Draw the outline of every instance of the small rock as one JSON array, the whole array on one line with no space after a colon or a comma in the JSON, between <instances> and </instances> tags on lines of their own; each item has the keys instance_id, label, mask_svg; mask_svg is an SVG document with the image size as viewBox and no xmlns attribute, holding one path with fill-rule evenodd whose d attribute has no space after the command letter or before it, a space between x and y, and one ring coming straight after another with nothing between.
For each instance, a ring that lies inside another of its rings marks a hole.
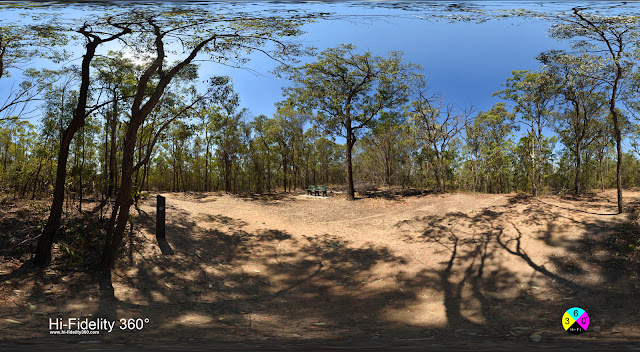
<instances>
[{"instance_id":1,"label":"small rock","mask_svg":"<svg viewBox=\"0 0 640 352\"><path fill-rule=\"evenodd\" d=\"M530 334L530 339L535 342L540 342L542 338L542 336L538 334L532 334L531 336Z\"/></svg>"},{"instance_id":2,"label":"small rock","mask_svg":"<svg viewBox=\"0 0 640 352\"><path fill-rule=\"evenodd\" d=\"M600 332L602 330L601 326L597 325L599 326L594 326L592 330L595 332Z\"/></svg>"}]
</instances>

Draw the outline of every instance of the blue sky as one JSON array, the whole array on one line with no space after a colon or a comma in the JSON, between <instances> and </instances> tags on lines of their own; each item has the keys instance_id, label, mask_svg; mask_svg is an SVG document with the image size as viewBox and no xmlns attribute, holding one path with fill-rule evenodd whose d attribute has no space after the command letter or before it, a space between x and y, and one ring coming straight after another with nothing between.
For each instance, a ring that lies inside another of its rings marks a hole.
<instances>
[{"instance_id":1,"label":"blue sky","mask_svg":"<svg viewBox=\"0 0 640 352\"><path fill-rule=\"evenodd\" d=\"M388 18L370 23L352 23L348 21L323 21L304 27L309 32L301 38L307 44L323 49L343 43L353 43L362 51L368 51L385 56L391 51L403 51L406 60L421 65L431 90L445 96L448 102L462 106L473 106L480 110L487 110L500 99L491 96L510 75L513 70L537 69L539 65L535 58L540 52L553 48L560 48L564 45L546 36L547 23L537 22L517 23L513 21L499 21L480 24L431 22L416 18ZM232 76L243 103L254 114L272 114L275 110L273 103L282 99L281 87L288 85L288 81L276 79L268 72L276 66L272 60L257 56L248 66L254 72L228 69L218 66L204 68L203 72L220 73Z\"/></svg>"},{"instance_id":2,"label":"blue sky","mask_svg":"<svg viewBox=\"0 0 640 352\"><path fill-rule=\"evenodd\" d=\"M305 34L297 39L302 43L323 49L345 43L353 43L362 51L370 51L378 55L386 55L391 51L403 51L407 61L421 65L432 93L440 93L448 102L463 108L473 106L476 111L485 111L501 99L490 95L500 89L513 70L537 69L539 65L535 58L540 52L551 49L566 48L568 43L555 41L547 36L549 22L519 18L489 21L485 23L436 21L427 15L430 7L424 2L411 2L412 11L393 8L392 2L357 2L230 2L223 4L204 2L184 6L223 6L232 11L252 11L268 9L304 9L338 14L340 19L322 20L304 26ZM282 87L289 85L286 80L274 77L270 72L276 65L275 61L256 53L246 70L233 69L212 63L203 63L200 76L204 79L212 75L228 75L232 77L243 106L249 109L252 115L265 114L270 117L275 111L274 104L282 99ZM601 8L621 4L617 2L499 1L462 2L469 6L478 6L485 10L524 8L557 12L570 10L572 6L582 5ZM68 18L87 17L93 12L104 11L99 7L89 8L85 4L44 9ZM4 10L0 14L0 22L12 21L16 13L23 10ZM79 53L68 64L80 64ZM636 3L624 7L637 11ZM438 6L444 6L448 2L437 2ZM123 2L111 9L119 9Z\"/></svg>"},{"instance_id":3,"label":"blue sky","mask_svg":"<svg viewBox=\"0 0 640 352\"><path fill-rule=\"evenodd\" d=\"M314 46L321 50L344 43L354 43L360 51L370 51L378 55L386 56L391 51L402 51L407 61L421 65L432 92L443 94L448 102L464 107L474 106L478 110L487 110L501 99L491 96L510 75L513 70L537 69L539 65L535 58L541 51L566 47L566 44L549 38L546 33L550 23L539 21L524 21L520 19L495 21L480 23L432 21L417 17L421 12L411 13L404 11L349 6L343 3L334 5L320 4L305 7L318 10L331 9L350 16L343 20L321 20L303 27L307 33L298 39L305 44ZM265 114L269 116L275 112L274 103L282 99L282 87L288 85L287 80L275 78L270 72L277 64L273 61L257 54L247 66L249 70L230 69L219 65L202 65L202 75L223 74L233 77L236 89L239 93L243 104L254 114ZM359 16L381 16L371 19L363 19Z\"/></svg>"}]
</instances>

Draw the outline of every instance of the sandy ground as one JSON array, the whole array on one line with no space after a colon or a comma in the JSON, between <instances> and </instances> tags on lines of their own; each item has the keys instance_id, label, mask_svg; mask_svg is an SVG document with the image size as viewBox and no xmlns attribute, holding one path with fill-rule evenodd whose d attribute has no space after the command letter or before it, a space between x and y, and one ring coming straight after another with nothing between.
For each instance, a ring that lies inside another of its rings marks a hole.
<instances>
[{"instance_id":1,"label":"sandy ground","mask_svg":"<svg viewBox=\"0 0 640 352\"><path fill-rule=\"evenodd\" d=\"M163 194L167 199L167 242L155 241L155 198L146 199L136 214L117 269L109 276L96 273L39 271L7 267L1 274L5 304L0 303L0 342L16 347L46 341L49 347L72 343L106 346L185 346L206 348L213 340L231 349L261 348L273 344L294 349L321 346L330 349L345 346L377 349L446 348L499 350L504 346L593 349L640 348L639 273L627 271L626 259L609 248L610 237L624 231L638 231L628 226L627 215L616 215L615 192L607 191L591 197L573 198L455 193L365 198L349 203L340 194L325 198L301 195L235 196L220 194ZM98 336L48 336L48 317L149 318L142 330L105 333ZM566 308L583 307L592 319L588 332L571 336L562 329L561 318ZM637 202L640 192L625 192L628 201Z\"/></svg>"}]
</instances>

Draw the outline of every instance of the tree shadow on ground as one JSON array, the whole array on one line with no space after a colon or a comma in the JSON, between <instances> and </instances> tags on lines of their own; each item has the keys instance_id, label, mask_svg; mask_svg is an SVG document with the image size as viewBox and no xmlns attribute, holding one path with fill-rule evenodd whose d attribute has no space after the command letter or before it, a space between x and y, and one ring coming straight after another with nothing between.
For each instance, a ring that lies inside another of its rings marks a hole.
<instances>
[{"instance_id":1,"label":"tree shadow on ground","mask_svg":"<svg viewBox=\"0 0 640 352\"><path fill-rule=\"evenodd\" d=\"M615 216L619 214L617 211L614 211L605 213L590 211L583 210L575 208L566 207L554 204L549 203L538 199L537 201L544 204L552 207L556 207L561 209L568 210L574 212L579 212L587 214L598 215L602 215ZM588 205L587 208L589 208Z\"/></svg>"},{"instance_id":2,"label":"tree shadow on ground","mask_svg":"<svg viewBox=\"0 0 640 352\"><path fill-rule=\"evenodd\" d=\"M185 192L172 192L171 196L178 199L187 200L194 203L208 203L215 202L219 196L223 195L219 192L198 192L189 191ZM149 194L148 198L149 197L153 198L154 203L157 199L157 194Z\"/></svg>"},{"instance_id":3,"label":"tree shadow on ground","mask_svg":"<svg viewBox=\"0 0 640 352\"><path fill-rule=\"evenodd\" d=\"M281 192L279 193L264 193L260 194L256 193L247 193L231 194L232 197L245 201L257 202L262 204L269 205L277 204L284 201L291 201L295 200L294 193L287 193Z\"/></svg>"},{"instance_id":4,"label":"tree shadow on ground","mask_svg":"<svg viewBox=\"0 0 640 352\"><path fill-rule=\"evenodd\" d=\"M434 243L450 252L450 258L444 269L427 271L431 276L431 282L445 292L444 304L448 323L456 326L470 324L478 326L478 320L473 320L473 312L463 313L463 307L476 306L475 312L485 318L486 324L480 326L511 326L511 334L514 326L534 326L538 329L551 329L557 322L553 320L546 320L573 305L585 307L599 317L593 323L603 329L618 329L621 324L634 322L634 318L640 311L637 307L638 299L634 293L638 288L638 279L625 258L620 258L620 249L613 248L610 244L612 236L616 237L621 232L619 224L605 219L573 221L582 227L583 233L578 240L552 243L554 247L563 249L567 253L577 253L579 258L551 255L547 256L531 255L528 250L533 240L550 241L520 228L528 223L547 223L552 229L555 221L565 218L565 214L555 214L552 206L534 211L528 206L523 212L512 210L516 204L533 202L527 198L519 198L501 209L487 210L472 216L460 213L449 213L442 217L430 216L402 222L396 225L401 228L418 224L425 226L420 237L405 237L408 242L422 241ZM528 278L501 264L505 256L515 256L532 271ZM639 233L637 227L632 231L627 228L627 233ZM608 311L609 307L624 307L628 309L615 309ZM627 305L631 302L636 302L630 310ZM626 264L627 271L620 269Z\"/></svg>"},{"instance_id":5,"label":"tree shadow on ground","mask_svg":"<svg viewBox=\"0 0 640 352\"><path fill-rule=\"evenodd\" d=\"M3 261L21 261L28 260L34 248L41 230L46 220L46 209L43 202L10 201L6 200L0 204L0 259Z\"/></svg>"},{"instance_id":6,"label":"tree shadow on ground","mask_svg":"<svg viewBox=\"0 0 640 352\"><path fill-rule=\"evenodd\" d=\"M399 200L405 197L417 197L431 194L436 193L429 190L413 189L391 189L393 190L372 191L368 191L356 192L363 198L378 198L390 200Z\"/></svg>"},{"instance_id":7,"label":"tree shadow on ground","mask_svg":"<svg viewBox=\"0 0 640 352\"><path fill-rule=\"evenodd\" d=\"M442 349L442 343L455 345L457 350L464 350L463 342L493 344L518 343L528 348L541 345L530 341L531 334L538 333L557 344L561 344L558 319L568 307L584 306L603 330L614 331L623 322L630 322L637 313L637 297L619 285L629 274L616 278L602 274L597 282L584 281L581 277L589 273L582 265L589 262L604 268L617 254L601 242L605 229L617 232L607 220L579 220L585 232L580 241L553 244L558 248L580 252L584 261L577 266L585 271L567 273L557 269L551 258L532 254L528 248L530 241L541 240L522 228L523 224L561 221L566 214L543 215L553 207L536 211L528 206L529 199L523 199L503 208L486 209L476 214L450 213L440 216L418 217L395 224L401 230L406 230L407 245L425 244L440 261L422 266L418 270L398 269L388 276L380 275L382 267L405 268L410 259L397 255L384 245L370 243L358 246L335 235L298 236L276 229L250 231L242 220L218 216L212 217L218 228L201 228L184 213L174 217L167 227L167 239L176 254L171 256L142 250L151 241L138 234L128 245L121 254L140 253L134 261L120 260L118 269L107 273L48 274L27 269L13 277L21 282L33 280L34 286L26 298L38 304L58 306L47 313L68 316L72 313L112 319L150 317L153 328L134 334L110 334L99 337L105 343L147 343L158 344L180 341L191 344L221 341L264 344L266 340L297 347L301 344L368 346L374 349L410 346L425 348L426 340L434 349ZM24 327L36 331L45 339L47 334L33 313L13 310L12 314L25 321ZM135 221L136 227L153 234L155 222L154 214L141 212ZM505 265L505 257L516 257L524 271ZM51 285L69 287L68 291L49 294ZM442 322L431 310L444 309ZM598 341L590 341L590 347L603 350ZM64 277L75 278L70 282L63 282Z\"/></svg>"}]
</instances>

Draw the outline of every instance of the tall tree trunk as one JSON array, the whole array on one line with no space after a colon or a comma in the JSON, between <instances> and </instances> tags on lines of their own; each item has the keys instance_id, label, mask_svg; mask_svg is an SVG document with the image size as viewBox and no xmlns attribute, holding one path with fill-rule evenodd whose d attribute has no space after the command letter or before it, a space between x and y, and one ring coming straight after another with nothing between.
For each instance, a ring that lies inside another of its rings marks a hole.
<instances>
[{"instance_id":1,"label":"tall tree trunk","mask_svg":"<svg viewBox=\"0 0 640 352\"><path fill-rule=\"evenodd\" d=\"M617 112L614 118L614 124L616 139L617 158L616 169L616 176L617 194L618 212L622 214L624 205L623 201L622 190L622 158L621 133L617 116Z\"/></svg>"},{"instance_id":2,"label":"tall tree trunk","mask_svg":"<svg viewBox=\"0 0 640 352\"><path fill-rule=\"evenodd\" d=\"M531 170L530 174L531 180L531 191L533 196L537 196L537 187L536 182L538 162L537 153L537 147L535 144L537 144L537 134L536 136L536 140L531 142L534 143L531 147Z\"/></svg>"},{"instance_id":3,"label":"tall tree trunk","mask_svg":"<svg viewBox=\"0 0 640 352\"><path fill-rule=\"evenodd\" d=\"M392 169L391 160L391 146L387 145L385 156L385 176L388 189L389 189L390 191L392 182L391 179L391 167Z\"/></svg>"},{"instance_id":4,"label":"tall tree trunk","mask_svg":"<svg viewBox=\"0 0 640 352\"><path fill-rule=\"evenodd\" d=\"M355 142L355 137L352 130L351 125L351 121L349 118L347 121L347 127L346 150L346 176L347 190L346 199L350 201L355 200L355 192L353 180L352 169L352 152L353 146Z\"/></svg>"},{"instance_id":5,"label":"tall tree trunk","mask_svg":"<svg viewBox=\"0 0 640 352\"><path fill-rule=\"evenodd\" d=\"M446 190L446 184L444 170L444 164L441 156L438 160L438 165L439 181L439 185L440 191L444 193Z\"/></svg>"},{"instance_id":6,"label":"tall tree trunk","mask_svg":"<svg viewBox=\"0 0 640 352\"><path fill-rule=\"evenodd\" d=\"M79 175L79 202L78 209L79 213L82 213L83 195L83 179L82 175L84 171L85 159L86 158L85 151L85 131L83 126L82 129L81 136L82 154Z\"/></svg>"},{"instance_id":7,"label":"tall tree trunk","mask_svg":"<svg viewBox=\"0 0 640 352\"><path fill-rule=\"evenodd\" d=\"M616 100L619 81L622 76L622 69L619 60L616 60L616 64L617 68L615 81L612 89L609 107L614 123L614 130L615 134L617 155L616 172L617 197L618 209L618 213L622 213L624 208L622 192L622 157L621 132L618 113L616 109Z\"/></svg>"},{"instance_id":8,"label":"tall tree trunk","mask_svg":"<svg viewBox=\"0 0 640 352\"><path fill-rule=\"evenodd\" d=\"M580 180L581 170L581 145L582 141L578 141L578 146L577 144L575 159L576 157L576 168L575 172L574 189L574 194L576 195L580 194L581 190L581 184Z\"/></svg>"},{"instance_id":9,"label":"tall tree trunk","mask_svg":"<svg viewBox=\"0 0 640 352\"><path fill-rule=\"evenodd\" d=\"M600 158L599 165L600 163L600 169L601 187L604 192L605 187L604 180L604 173L603 160L602 160L604 157L603 154Z\"/></svg>"},{"instance_id":10,"label":"tall tree trunk","mask_svg":"<svg viewBox=\"0 0 640 352\"><path fill-rule=\"evenodd\" d=\"M32 193L31 200L34 200L35 198L37 187L39 179L39 175L41 171L43 164L42 159L39 163L38 168L35 175L33 184L33 188Z\"/></svg>"},{"instance_id":11,"label":"tall tree trunk","mask_svg":"<svg viewBox=\"0 0 640 352\"><path fill-rule=\"evenodd\" d=\"M109 180L107 192L106 198L111 198L115 192L116 182L116 140L116 136L118 120L118 105L116 92L114 90L113 95L112 109L110 123L110 135L109 158Z\"/></svg>"},{"instance_id":12,"label":"tall tree trunk","mask_svg":"<svg viewBox=\"0 0 640 352\"><path fill-rule=\"evenodd\" d=\"M478 172L477 161L477 157L473 162L474 174L473 187L473 191L476 192L477 192L477 188Z\"/></svg>"},{"instance_id":13,"label":"tall tree trunk","mask_svg":"<svg viewBox=\"0 0 640 352\"><path fill-rule=\"evenodd\" d=\"M293 182L294 192L297 188L297 172L298 172L297 168L297 164L295 160L296 153L295 152L295 145L293 141L292 140L292 145L294 146L292 149L292 155L291 159L293 172ZM291 191L291 187L290 186L289 191Z\"/></svg>"},{"instance_id":14,"label":"tall tree trunk","mask_svg":"<svg viewBox=\"0 0 640 352\"><path fill-rule=\"evenodd\" d=\"M210 142L208 136L208 127L205 123L205 139L206 143L205 162L205 192L209 192L210 191L209 180L209 164L210 146Z\"/></svg>"},{"instance_id":15,"label":"tall tree trunk","mask_svg":"<svg viewBox=\"0 0 640 352\"><path fill-rule=\"evenodd\" d=\"M271 192L271 165L270 161L269 154L267 154L267 192Z\"/></svg>"},{"instance_id":16,"label":"tall tree trunk","mask_svg":"<svg viewBox=\"0 0 640 352\"><path fill-rule=\"evenodd\" d=\"M325 160L325 170L324 174L325 178L325 184L328 185L329 183L329 162L327 157Z\"/></svg>"},{"instance_id":17,"label":"tall tree trunk","mask_svg":"<svg viewBox=\"0 0 640 352\"><path fill-rule=\"evenodd\" d=\"M287 191L287 186L288 182L287 177L287 169L288 165L287 162L287 158L285 154L282 155L282 159L283 179L283 187L285 194Z\"/></svg>"},{"instance_id":18,"label":"tall tree trunk","mask_svg":"<svg viewBox=\"0 0 640 352\"><path fill-rule=\"evenodd\" d=\"M225 172L225 192L228 193L232 192L231 185L231 162L229 156L227 152L223 152L224 174Z\"/></svg>"},{"instance_id":19,"label":"tall tree trunk","mask_svg":"<svg viewBox=\"0 0 640 352\"><path fill-rule=\"evenodd\" d=\"M64 199L67 162L69 154L69 148L72 140L77 130L84 124L87 112L86 111L90 79L90 64L95 54L97 47L102 43L116 39L125 34L129 33L130 29L124 29L118 34L112 36L106 39L101 39L94 34L88 33L86 25L78 31L88 39L86 46L86 53L84 54L81 66L81 82L78 94L78 102L73 114L72 120L62 135L58 157L55 186L54 185L53 199L48 220L39 239L34 260L34 264L41 266L47 266L51 259L51 249L55 235L60 225Z\"/></svg>"},{"instance_id":20,"label":"tall tree trunk","mask_svg":"<svg viewBox=\"0 0 640 352\"><path fill-rule=\"evenodd\" d=\"M542 137L542 124L538 121L537 148L537 184L534 194L534 197L538 195L540 191L539 190L542 186L542 174L543 170L542 159L541 147L543 135Z\"/></svg>"},{"instance_id":21,"label":"tall tree trunk","mask_svg":"<svg viewBox=\"0 0 640 352\"><path fill-rule=\"evenodd\" d=\"M133 183L132 179L133 173L133 163L137 132L142 121L138 122L133 119L128 128L123 150L122 171L121 175L122 181L116 197L116 205L112 214L112 219L115 219L115 226L111 225L107 234L100 266L103 268L109 268L113 267L118 249L122 239L129 217L129 212L132 202L132 189Z\"/></svg>"}]
</instances>

